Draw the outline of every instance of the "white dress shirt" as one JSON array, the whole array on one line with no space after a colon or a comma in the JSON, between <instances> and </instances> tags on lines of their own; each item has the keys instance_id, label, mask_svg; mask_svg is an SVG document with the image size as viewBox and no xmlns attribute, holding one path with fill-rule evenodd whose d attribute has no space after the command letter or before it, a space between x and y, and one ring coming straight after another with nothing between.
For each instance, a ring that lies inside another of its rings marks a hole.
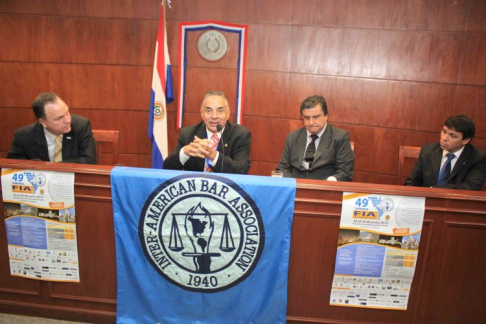
<instances>
[{"instance_id":1,"label":"white dress shirt","mask_svg":"<svg viewBox=\"0 0 486 324\"><path fill-rule=\"evenodd\" d=\"M55 140L57 135L55 135L51 133L44 128L44 134L47 142L49 158L50 161L53 162L54 153L55 153L56 140ZM63 141L63 135L59 135L61 136L61 145Z\"/></svg>"}]
</instances>

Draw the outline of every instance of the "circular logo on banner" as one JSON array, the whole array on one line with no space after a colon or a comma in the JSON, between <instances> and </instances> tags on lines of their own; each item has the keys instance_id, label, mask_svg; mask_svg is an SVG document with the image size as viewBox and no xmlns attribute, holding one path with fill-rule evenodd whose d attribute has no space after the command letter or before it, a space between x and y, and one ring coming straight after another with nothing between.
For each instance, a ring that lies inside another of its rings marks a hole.
<instances>
[{"instance_id":1,"label":"circular logo on banner","mask_svg":"<svg viewBox=\"0 0 486 324\"><path fill-rule=\"evenodd\" d=\"M155 189L146 201L141 214L139 225L139 238L146 257L158 272L170 282L186 290L209 293L225 290L239 283L249 276L256 266L263 251L265 240L265 233L260 211L252 199L244 190L231 180L219 176L209 175L181 175L168 180Z\"/></svg>"},{"instance_id":2,"label":"circular logo on banner","mask_svg":"<svg viewBox=\"0 0 486 324\"><path fill-rule=\"evenodd\" d=\"M222 33L216 30L209 30L200 35L197 42L197 49L199 53L203 59L211 62L215 62L221 60L225 55L228 49L228 46L226 38Z\"/></svg>"},{"instance_id":3,"label":"circular logo on banner","mask_svg":"<svg viewBox=\"0 0 486 324\"><path fill-rule=\"evenodd\" d=\"M157 101L155 101L154 104L154 119L157 120L162 120L164 117L164 109L161 102Z\"/></svg>"},{"instance_id":4,"label":"circular logo on banner","mask_svg":"<svg viewBox=\"0 0 486 324\"><path fill-rule=\"evenodd\" d=\"M46 176L42 173L38 174L37 174L34 179L34 183L39 186L43 186L45 185L47 181Z\"/></svg>"}]
</instances>

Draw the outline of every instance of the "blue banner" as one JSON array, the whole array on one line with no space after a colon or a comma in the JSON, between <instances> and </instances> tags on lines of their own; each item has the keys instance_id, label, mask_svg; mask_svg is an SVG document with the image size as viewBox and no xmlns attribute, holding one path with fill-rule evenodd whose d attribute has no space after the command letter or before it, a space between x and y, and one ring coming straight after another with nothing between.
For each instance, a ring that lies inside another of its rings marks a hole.
<instances>
[{"instance_id":1,"label":"blue banner","mask_svg":"<svg viewBox=\"0 0 486 324\"><path fill-rule=\"evenodd\" d=\"M288 262L291 228L296 188L295 179L252 176L115 167L111 174L116 243L118 292L117 323L286 323Z\"/></svg>"}]
</instances>

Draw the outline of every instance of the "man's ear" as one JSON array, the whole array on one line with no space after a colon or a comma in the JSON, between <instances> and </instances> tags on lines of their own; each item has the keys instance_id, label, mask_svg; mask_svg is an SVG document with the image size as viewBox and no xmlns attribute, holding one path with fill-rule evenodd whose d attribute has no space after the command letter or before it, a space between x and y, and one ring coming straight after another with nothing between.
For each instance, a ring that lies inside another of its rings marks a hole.
<instances>
[{"instance_id":1,"label":"man's ear","mask_svg":"<svg viewBox=\"0 0 486 324\"><path fill-rule=\"evenodd\" d=\"M462 141L463 145L466 145L473 139L469 138L467 139L465 139Z\"/></svg>"},{"instance_id":2,"label":"man's ear","mask_svg":"<svg viewBox=\"0 0 486 324\"><path fill-rule=\"evenodd\" d=\"M47 126L45 120L43 118L39 118L38 121L45 129Z\"/></svg>"}]
</instances>

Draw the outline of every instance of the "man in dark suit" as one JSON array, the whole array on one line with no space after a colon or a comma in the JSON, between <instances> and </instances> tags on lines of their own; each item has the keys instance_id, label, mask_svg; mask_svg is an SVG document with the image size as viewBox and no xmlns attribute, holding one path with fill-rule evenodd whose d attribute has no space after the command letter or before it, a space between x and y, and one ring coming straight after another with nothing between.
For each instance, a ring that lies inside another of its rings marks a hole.
<instances>
[{"instance_id":1,"label":"man in dark suit","mask_svg":"<svg viewBox=\"0 0 486 324\"><path fill-rule=\"evenodd\" d=\"M470 144L475 134L475 126L472 120L463 115L448 117L442 129L439 143L430 143L423 146L414 167L405 182L405 185L443 188L469 190L481 190L484 182L486 169L486 153Z\"/></svg>"},{"instance_id":2,"label":"man in dark suit","mask_svg":"<svg viewBox=\"0 0 486 324\"><path fill-rule=\"evenodd\" d=\"M328 111L325 99L321 96L316 95L305 99L301 105L300 110L304 120L304 127L287 134L285 145L280 162L277 169L283 172L284 177L305 178L326 180L333 181L351 181L353 176L353 170L355 157L350 144L348 132L342 129L333 126L327 122L328 118Z\"/></svg>"},{"instance_id":3,"label":"man in dark suit","mask_svg":"<svg viewBox=\"0 0 486 324\"><path fill-rule=\"evenodd\" d=\"M89 120L83 117L70 114L68 106L54 93L41 93L33 102L33 111L39 122L18 129L14 132L14 136L11 147L6 158L15 159L27 159L56 162L61 162L91 164L96 164L96 149L91 127Z\"/></svg>"},{"instance_id":4,"label":"man in dark suit","mask_svg":"<svg viewBox=\"0 0 486 324\"><path fill-rule=\"evenodd\" d=\"M230 111L227 99L224 93L216 91L211 91L204 96L201 107L201 114L202 120L199 124L183 128L179 136L178 141L174 150L164 161L163 169L168 169L213 172L217 172L246 174L250 167L250 158L249 158L251 139L251 132L245 127L240 125L232 124L228 121Z\"/></svg>"}]
</instances>

